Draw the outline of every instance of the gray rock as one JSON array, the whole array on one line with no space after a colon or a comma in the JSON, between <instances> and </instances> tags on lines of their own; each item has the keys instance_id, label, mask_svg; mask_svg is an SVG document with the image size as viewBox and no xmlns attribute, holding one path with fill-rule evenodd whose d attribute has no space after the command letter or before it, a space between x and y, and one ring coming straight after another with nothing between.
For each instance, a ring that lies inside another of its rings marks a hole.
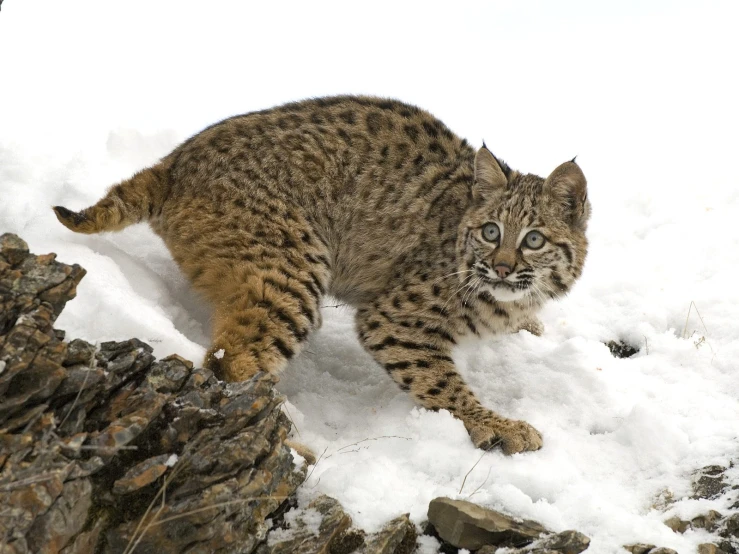
<instances>
[{"instance_id":1,"label":"gray rock","mask_svg":"<svg viewBox=\"0 0 739 554\"><path fill-rule=\"evenodd\" d=\"M89 510L92 504L92 485L88 479L78 479L64 483L61 494L44 514L36 518L26 536L30 550L40 554L55 553L83 528L87 519Z\"/></svg>"},{"instance_id":2,"label":"gray rock","mask_svg":"<svg viewBox=\"0 0 739 554\"><path fill-rule=\"evenodd\" d=\"M64 361L64 366L70 366L79 365L88 366L92 363L95 353L95 347L92 345L80 339L75 339L68 343L67 352Z\"/></svg>"},{"instance_id":3,"label":"gray rock","mask_svg":"<svg viewBox=\"0 0 739 554\"><path fill-rule=\"evenodd\" d=\"M0 236L0 508L0 553L60 552L64 554L119 553L136 542L136 553L174 553L253 552L266 537L266 520L304 480L304 468L297 471L284 441L291 425L280 409L282 398L275 393L273 377L261 374L244 383L228 384L216 380L211 373L175 355L156 362L150 346L136 339L100 344L98 349L80 339L64 344L64 333L52 328L65 303L73 297L85 270L56 262L54 255L36 256L28 253L26 244L13 235Z\"/></svg>"},{"instance_id":4,"label":"gray rock","mask_svg":"<svg viewBox=\"0 0 739 554\"><path fill-rule=\"evenodd\" d=\"M103 530L110 525L106 514L103 514L96 519L93 525L89 530L79 533L71 543L61 551L61 554L89 554L95 551L96 546L100 539Z\"/></svg>"},{"instance_id":5,"label":"gray rock","mask_svg":"<svg viewBox=\"0 0 739 554\"><path fill-rule=\"evenodd\" d=\"M166 462L171 459L171 455L163 454L143 461L133 467L121 478L115 481L112 490L114 494L122 495L130 493L149 485L154 482L166 472L169 467Z\"/></svg>"},{"instance_id":6,"label":"gray rock","mask_svg":"<svg viewBox=\"0 0 739 554\"><path fill-rule=\"evenodd\" d=\"M702 468L693 474L693 498L700 499L714 499L721 495L728 486L724 479L724 473L726 468L717 465L713 465Z\"/></svg>"},{"instance_id":7,"label":"gray rock","mask_svg":"<svg viewBox=\"0 0 739 554\"><path fill-rule=\"evenodd\" d=\"M656 545L640 543L628 545L622 547L633 554L647 554L656 548Z\"/></svg>"},{"instance_id":8,"label":"gray rock","mask_svg":"<svg viewBox=\"0 0 739 554\"><path fill-rule=\"evenodd\" d=\"M454 546L471 550L476 550L486 545L507 546L518 546L532 542L542 535L550 532L538 523L525 520L518 520L496 511L483 508L470 502L445 498L436 498L429 504L428 519L442 539Z\"/></svg>"},{"instance_id":9,"label":"gray rock","mask_svg":"<svg viewBox=\"0 0 739 554\"><path fill-rule=\"evenodd\" d=\"M337 554L334 549L334 544L339 543L344 533L351 525L352 521L337 501L329 497L322 495L311 502L296 519L293 527L281 532L274 532L270 535L271 539L259 548L258 554Z\"/></svg>"},{"instance_id":10,"label":"gray rock","mask_svg":"<svg viewBox=\"0 0 739 554\"><path fill-rule=\"evenodd\" d=\"M664 521L664 524L675 532L683 534L690 526L690 522L683 520L676 516L674 516Z\"/></svg>"},{"instance_id":11,"label":"gray rock","mask_svg":"<svg viewBox=\"0 0 739 554\"><path fill-rule=\"evenodd\" d=\"M739 539L739 513L736 513L726 518L722 523L721 521L721 525L720 536L726 538L732 538Z\"/></svg>"},{"instance_id":12,"label":"gray rock","mask_svg":"<svg viewBox=\"0 0 739 554\"><path fill-rule=\"evenodd\" d=\"M415 527L409 519L408 514L405 514L394 519L384 526L382 530L366 539L364 547L358 551L362 554L410 554L415 548L417 535Z\"/></svg>"},{"instance_id":13,"label":"gray rock","mask_svg":"<svg viewBox=\"0 0 739 554\"><path fill-rule=\"evenodd\" d=\"M721 550L717 545L709 543L705 543L698 546L698 554L726 554L725 551Z\"/></svg>"},{"instance_id":14,"label":"gray rock","mask_svg":"<svg viewBox=\"0 0 739 554\"><path fill-rule=\"evenodd\" d=\"M719 521L723 518L722 514L714 510L710 510L705 514L703 514L692 519L690 523L691 528L696 529L704 529L710 532L715 531L719 524Z\"/></svg>"},{"instance_id":15,"label":"gray rock","mask_svg":"<svg viewBox=\"0 0 739 554\"><path fill-rule=\"evenodd\" d=\"M660 547L650 551L649 554L678 554L678 552L672 549L671 549L664 547Z\"/></svg>"},{"instance_id":16,"label":"gray rock","mask_svg":"<svg viewBox=\"0 0 739 554\"><path fill-rule=\"evenodd\" d=\"M590 538L579 532L573 530L569 530L546 537L535 542L533 546L536 551L541 549L554 551L564 554L578 554L588 548L590 543Z\"/></svg>"},{"instance_id":17,"label":"gray rock","mask_svg":"<svg viewBox=\"0 0 739 554\"><path fill-rule=\"evenodd\" d=\"M576 531L564 531L564 532L553 534L535 541L524 548L507 548L505 551L509 554L578 554L588 548L590 543L590 538ZM488 545L481 548L476 554L493 554L501 547ZM635 554L644 554L648 551L639 551ZM630 547L623 547L628 550Z\"/></svg>"}]
</instances>

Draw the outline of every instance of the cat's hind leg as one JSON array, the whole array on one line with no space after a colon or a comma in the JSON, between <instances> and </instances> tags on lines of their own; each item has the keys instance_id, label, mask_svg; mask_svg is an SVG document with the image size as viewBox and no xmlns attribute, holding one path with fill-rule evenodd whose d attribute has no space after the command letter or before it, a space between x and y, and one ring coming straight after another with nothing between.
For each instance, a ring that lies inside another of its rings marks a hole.
<instances>
[{"instance_id":1,"label":"cat's hind leg","mask_svg":"<svg viewBox=\"0 0 739 554\"><path fill-rule=\"evenodd\" d=\"M215 306L212 344L206 356L206 366L214 370L218 377L228 381L244 381L259 372L278 373L300 350L310 331L315 327L318 317L318 298L313 297L301 283L274 270L265 270L248 276Z\"/></svg>"},{"instance_id":2,"label":"cat's hind leg","mask_svg":"<svg viewBox=\"0 0 739 554\"><path fill-rule=\"evenodd\" d=\"M230 381L244 381L259 372L277 373L299 352L309 333L320 325L320 301L326 289L329 277L328 257L316 246L293 241L294 246L282 244L278 247L248 233L232 231L227 243L209 245L206 257L191 256L180 264L196 288L210 301L214 309L212 321L212 342L205 359L205 365L213 370L219 378Z\"/></svg>"}]
</instances>

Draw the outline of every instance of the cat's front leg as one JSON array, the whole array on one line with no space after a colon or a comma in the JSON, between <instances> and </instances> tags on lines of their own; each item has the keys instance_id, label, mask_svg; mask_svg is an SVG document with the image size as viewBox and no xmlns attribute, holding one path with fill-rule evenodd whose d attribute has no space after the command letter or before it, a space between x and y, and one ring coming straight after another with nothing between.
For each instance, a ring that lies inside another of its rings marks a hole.
<instances>
[{"instance_id":1,"label":"cat's front leg","mask_svg":"<svg viewBox=\"0 0 739 554\"><path fill-rule=\"evenodd\" d=\"M541 434L526 422L508 419L482 406L455 368L450 352L454 344L454 339L444 320L436 314L420 315L417 309L410 316L393 309L393 303L376 302L370 306L361 307L357 314L357 326L361 343L400 386L404 390L408 391L421 406L431 410L446 409L463 422L475 446L486 450L499 445L506 454L539 449L543 445Z\"/></svg>"}]
</instances>

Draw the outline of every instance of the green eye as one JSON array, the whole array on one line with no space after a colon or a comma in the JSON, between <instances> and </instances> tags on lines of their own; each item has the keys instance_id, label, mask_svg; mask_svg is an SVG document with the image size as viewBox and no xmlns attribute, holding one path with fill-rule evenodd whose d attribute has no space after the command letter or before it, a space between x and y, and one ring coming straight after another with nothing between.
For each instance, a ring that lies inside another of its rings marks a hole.
<instances>
[{"instance_id":1,"label":"green eye","mask_svg":"<svg viewBox=\"0 0 739 554\"><path fill-rule=\"evenodd\" d=\"M543 246L545 242L545 238L541 232L535 231L531 231L524 237L523 244L529 248L535 250L539 249Z\"/></svg>"},{"instance_id":2,"label":"green eye","mask_svg":"<svg viewBox=\"0 0 739 554\"><path fill-rule=\"evenodd\" d=\"M499 240L500 236L500 230L497 224L493 223L486 223L482 228L482 235L484 239L489 242L494 242Z\"/></svg>"}]
</instances>

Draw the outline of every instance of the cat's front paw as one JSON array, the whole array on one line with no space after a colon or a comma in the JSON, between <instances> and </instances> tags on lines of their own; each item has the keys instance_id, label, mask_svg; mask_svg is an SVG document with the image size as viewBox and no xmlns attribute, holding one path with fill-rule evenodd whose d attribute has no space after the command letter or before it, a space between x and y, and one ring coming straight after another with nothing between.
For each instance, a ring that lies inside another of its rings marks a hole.
<instances>
[{"instance_id":1,"label":"cat's front paw","mask_svg":"<svg viewBox=\"0 0 739 554\"><path fill-rule=\"evenodd\" d=\"M536 336L540 336L544 333L545 328L542 322L535 316L531 316L520 323L518 330L525 330Z\"/></svg>"},{"instance_id":2,"label":"cat's front paw","mask_svg":"<svg viewBox=\"0 0 739 554\"><path fill-rule=\"evenodd\" d=\"M543 444L542 436L534 427L523 421L513 420L503 420L470 427L469 431L470 437L477 448L487 450L500 445L504 453L509 455L525 451L534 451L540 449Z\"/></svg>"}]
</instances>

